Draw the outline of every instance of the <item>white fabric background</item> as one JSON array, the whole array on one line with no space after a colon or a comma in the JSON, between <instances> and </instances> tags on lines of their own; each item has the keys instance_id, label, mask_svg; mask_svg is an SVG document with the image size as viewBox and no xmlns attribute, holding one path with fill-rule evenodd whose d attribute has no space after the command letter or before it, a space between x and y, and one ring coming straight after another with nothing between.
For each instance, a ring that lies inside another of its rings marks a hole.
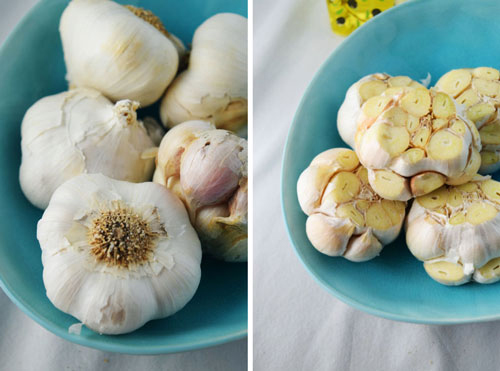
<instances>
[{"instance_id":1,"label":"white fabric background","mask_svg":"<svg viewBox=\"0 0 500 371\"><path fill-rule=\"evenodd\" d=\"M176 354L153 356L137 356L116 354L92 349L71 343L56 336L49 332L32 320L13 304L0 289L0 370L13 371L36 370L44 371L48 370L52 371L65 370L75 371L86 370L148 370L218 370L222 371L231 370L246 370L247 360L247 343L246 339L211 348L195 351ZM26 12L35 4L37 0L0 0L0 45Z\"/></svg>"},{"instance_id":2,"label":"white fabric background","mask_svg":"<svg viewBox=\"0 0 500 371\"><path fill-rule=\"evenodd\" d=\"M375 317L351 308L322 289L306 271L296 256L286 234L280 206L280 171L282 154L287 133L300 99L307 85L324 60L344 39L330 32L325 0L254 0L254 206L254 370L382 370L386 371L395 370L500 370L500 322L449 326L431 326L400 323Z\"/></svg>"}]
</instances>

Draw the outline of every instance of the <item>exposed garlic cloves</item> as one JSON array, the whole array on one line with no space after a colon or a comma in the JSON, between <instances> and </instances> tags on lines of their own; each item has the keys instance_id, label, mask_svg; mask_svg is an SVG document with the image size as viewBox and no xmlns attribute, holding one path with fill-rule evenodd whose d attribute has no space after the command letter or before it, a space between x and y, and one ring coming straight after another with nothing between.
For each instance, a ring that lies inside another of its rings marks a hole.
<instances>
[{"instance_id":1,"label":"exposed garlic cloves","mask_svg":"<svg viewBox=\"0 0 500 371\"><path fill-rule=\"evenodd\" d=\"M385 245L393 241L398 235L402 225L405 214L405 202L381 199L370 186L368 172L360 163L354 151L342 148L335 148L323 152L316 156L308 167L302 172L297 184L297 192L300 206L308 216L306 224L306 233L312 245L319 251L330 256L342 256L349 260L357 262L369 260L377 256Z\"/></svg>"},{"instance_id":2,"label":"exposed garlic cloves","mask_svg":"<svg viewBox=\"0 0 500 371\"><path fill-rule=\"evenodd\" d=\"M385 198L404 201L416 196L428 193L444 184L462 184L472 179L479 169L481 144L475 125L467 119L460 107L448 95L419 86L414 88L406 87L393 95L389 94L390 88L381 95L372 97L362 105L355 137L355 146L361 163L370 170L370 183L375 191Z\"/></svg>"},{"instance_id":3,"label":"exposed garlic cloves","mask_svg":"<svg viewBox=\"0 0 500 371\"><path fill-rule=\"evenodd\" d=\"M473 69L459 69L450 71L441 77L436 85L436 89L451 95L458 103L464 107L466 116L476 125L480 135L483 149L481 153L482 160L480 171L483 174L489 174L495 172L500 169L500 120L498 108L500 105L500 73L497 69L486 67L480 67Z\"/></svg>"},{"instance_id":4,"label":"exposed garlic cloves","mask_svg":"<svg viewBox=\"0 0 500 371\"><path fill-rule=\"evenodd\" d=\"M415 257L424 262L426 272L438 282L448 285L458 285L468 282L471 278L481 283L491 283L499 279L497 263L500 253L500 183L484 177L477 177L471 182L457 186L444 186L427 195L419 197L415 200L408 215L406 227L406 239L408 247Z\"/></svg>"}]
</instances>

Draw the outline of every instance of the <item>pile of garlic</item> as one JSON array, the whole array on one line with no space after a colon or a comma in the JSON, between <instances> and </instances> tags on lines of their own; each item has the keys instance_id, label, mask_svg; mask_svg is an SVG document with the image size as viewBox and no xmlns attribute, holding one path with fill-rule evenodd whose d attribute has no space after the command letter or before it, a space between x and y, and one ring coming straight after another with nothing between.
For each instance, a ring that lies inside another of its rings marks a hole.
<instances>
[{"instance_id":1,"label":"pile of garlic","mask_svg":"<svg viewBox=\"0 0 500 371\"><path fill-rule=\"evenodd\" d=\"M150 320L169 316L181 309L191 300L200 282L202 249L219 260L242 262L247 261L247 208L248 178L246 140L219 127L244 133L247 125L247 23L244 17L228 13L218 14L208 19L196 29L191 54L178 38L166 30L160 19L151 12L131 5L124 6L109 0L71 0L61 17L60 30L70 90L41 99L28 109L22 123L20 182L23 192L32 204L45 210L37 228L37 236L42 250L43 278L48 297L57 308L75 317L90 329L103 334L123 334L137 329ZM160 114L168 127L177 126L165 135L165 129L153 118L138 119L136 110L159 101L164 96ZM193 117L205 120L184 123ZM154 173L156 183L151 182Z\"/></svg>"},{"instance_id":2,"label":"pile of garlic","mask_svg":"<svg viewBox=\"0 0 500 371\"><path fill-rule=\"evenodd\" d=\"M390 202L401 202L394 207L402 213L390 213L385 206L377 214L381 220L384 215L401 215L401 221L395 217L392 224L397 232L388 242L396 237L405 215L404 206L406 201L412 202L406 221L406 241L411 252L424 263L425 270L436 281L449 285L458 285L473 280L480 283L490 283L500 280L500 229L497 225L500 211L500 183L478 173L486 174L500 169L500 126L498 115L500 104L500 71L488 67L454 70L442 76L434 87L430 89L406 76L391 76L382 72L363 77L349 88L338 113L337 126L342 139L355 149L356 159L351 165L364 171L348 169L345 149L332 149L319 154L299 178L297 190L300 205L307 215L306 232L311 244L320 251L331 256L341 255L349 259L351 245L369 232L377 237L377 230L358 200L364 192L386 206ZM362 261L375 257L381 249L381 245L376 252L349 260ZM360 174L366 174L366 183Z\"/></svg>"},{"instance_id":3,"label":"pile of garlic","mask_svg":"<svg viewBox=\"0 0 500 371\"><path fill-rule=\"evenodd\" d=\"M500 118L498 112L500 105L500 72L493 68L483 67L472 69L465 69L453 70L447 73L440 78L436 85L436 89L445 92L454 98L456 102L464 107L467 118L475 124L479 132L482 144L480 173L486 174L495 172L500 169Z\"/></svg>"}]
</instances>

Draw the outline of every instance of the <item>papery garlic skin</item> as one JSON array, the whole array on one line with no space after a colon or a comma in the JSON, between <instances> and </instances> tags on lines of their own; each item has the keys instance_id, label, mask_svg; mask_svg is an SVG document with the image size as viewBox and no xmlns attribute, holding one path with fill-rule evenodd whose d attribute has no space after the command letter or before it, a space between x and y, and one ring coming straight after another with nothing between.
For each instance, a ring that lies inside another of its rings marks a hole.
<instances>
[{"instance_id":1,"label":"papery garlic skin","mask_svg":"<svg viewBox=\"0 0 500 371\"><path fill-rule=\"evenodd\" d=\"M379 255L384 245L389 244L398 236L405 216L405 202L382 200L373 190L369 184L367 170L361 165L354 151L342 148L335 148L323 152L316 156L308 167L300 175L297 185L298 200L302 209L308 216L306 224L306 233L312 245L319 251L330 256L342 256L347 259L356 262L369 261Z\"/></svg>"},{"instance_id":2,"label":"papery garlic skin","mask_svg":"<svg viewBox=\"0 0 500 371\"><path fill-rule=\"evenodd\" d=\"M100 174L83 174L68 181L59 187L54 194L49 205L38 224L37 235L42 250L43 278L48 297L57 308L75 317L92 330L105 334L121 334L133 331L150 320L170 316L182 308L193 296L199 284L200 278L201 249L199 240L179 199L165 188L153 183L143 183L137 184L113 180ZM96 222L107 212L121 212L132 220L137 219L146 225L151 237L146 240L140 239L143 245L133 243L142 236L143 224L131 223L129 229L113 225L112 229L96 229ZM124 244L123 250L127 256L114 255L112 244L95 245L93 236L101 235ZM148 247L147 254L139 255L143 248L145 243Z\"/></svg>"},{"instance_id":3,"label":"papery garlic skin","mask_svg":"<svg viewBox=\"0 0 500 371\"><path fill-rule=\"evenodd\" d=\"M462 184L472 179L477 172L481 162L480 158L481 142L476 127L465 116L461 106L445 93L428 90L423 87L400 87L391 92L387 89L382 95L371 97L363 104L355 137L355 147L361 163L375 174L370 174L370 183L374 190L383 198L402 201L431 192L444 184ZM397 186L398 190L391 189ZM379 172L384 175L377 176Z\"/></svg>"},{"instance_id":4,"label":"papery garlic skin","mask_svg":"<svg viewBox=\"0 0 500 371\"><path fill-rule=\"evenodd\" d=\"M67 79L71 87L88 87L96 89L113 101L129 99L139 102L143 108L158 100L175 76L179 62L178 52L173 42L152 25L137 16L125 7L109 0L72 0L63 13L60 22L60 31L67 70Z\"/></svg>"},{"instance_id":5,"label":"papery garlic skin","mask_svg":"<svg viewBox=\"0 0 500 371\"><path fill-rule=\"evenodd\" d=\"M421 84L405 76L397 76L393 77L385 73L376 73L365 76L352 85L347 92L344 100L338 112L337 121L337 127L341 137L351 148L355 148L355 136L361 113L361 107L369 98L387 93L391 94L403 87L410 88L424 87Z\"/></svg>"},{"instance_id":6,"label":"papery garlic skin","mask_svg":"<svg viewBox=\"0 0 500 371\"><path fill-rule=\"evenodd\" d=\"M463 107L465 114L476 126L479 132L482 143L481 157L482 161L480 171L483 174L489 174L500 170L500 119L499 115L500 97L500 71L496 69L488 67L480 67L473 69L459 69L450 71L441 77L436 85L436 89L451 95Z\"/></svg>"},{"instance_id":7,"label":"papery garlic skin","mask_svg":"<svg viewBox=\"0 0 500 371\"><path fill-rule=\"evenodd\" d=\"M193 224L202 242L203 248L216 258L231 262L247 261L247 213L248 182L247 141L225 130L216 129L211 123L200 121L188 121L169 130L163 139L158 150L157 163L153 181L163 185L172 190L185 204Z\"/></svg>"},{"instance_id":8,"label":"papery garlic skin","mask_svg":"<svg viewBox=\"0 0 500 371\"><path fill-rule=\"evenodd\" d=\"M247 122L247 19L239 15L228 13L222 13L209 18L198 28L194 34L188 69L179 75L168 89L161 103L160 112L161 119L164 125L171 127L190 120L199 120L210 121L218 128L238 132L245 131Z\"/></svg>"},{"instance_id":9,"label":"papery garlic skin","mask_svg":"<svg viewBox=\"0 0 500 371\"><path fill-rule=\"evenodd\" d=\"M450 285L460 285L472 280L482 283L491 283L500 280L500 267L493 263L500 255L500 183L484 177L477 176L472 182L457 186L445 186L427 195L416 198L409 212L406 224L406 239L409 249L416 258L424 262L426 270L432 278L443 284Z\"/></svg>"},{"instance_id":10,"label":"papery garlic skin","mask_svg":"<svg viewBox=\"0 0 500 371\"><path fill-rule=\"evenodd\" d=\"M70 178L83 173L101 173L115 179L137 182L150 181L154 168L154 158L157 151L152 151L155 145L148 135L142 123L137 120L136 111L139 103L128 100L119 101L114 105L99 92L89 89L76 89L44 98L35 103L25 114L21 128L21 137L22 160L20 168L20 182L22 190L31 203L42 209L46 208L52 195L56 188Z\"/></svg>"}]
</instances>

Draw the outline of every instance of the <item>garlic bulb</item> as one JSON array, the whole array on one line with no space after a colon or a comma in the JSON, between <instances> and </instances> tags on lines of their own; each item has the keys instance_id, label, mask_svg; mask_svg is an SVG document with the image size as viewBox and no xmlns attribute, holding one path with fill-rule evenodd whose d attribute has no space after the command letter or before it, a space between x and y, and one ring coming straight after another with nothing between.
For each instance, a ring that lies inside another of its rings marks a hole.
<instances>
[{"instance_id":1,"label":"garlic bulb","mask_svg":"<svg viewBox=\"0 0 500 371\"><path fill-rule=\"evenodd\" d=\"M474 69L464 69L452 70L440 78L436 85L436 89L444 92L455 98L458 103L464 106L466 115L471 121L475 123L480 135L482 144L480 173L492 173L500 170L500 119L499 115L500 97L500 73L497 69L486 67L479 67Z\"/></svg>"},{"instance_id":2,"label":"garlic bulb","mask_svg":"<svg viewBox=\"0 0 500 371\"><path fill-rule=\"evenodd\" d=\"M375 73L362 78L350 87L347 92L344 100L338 112L337 123L338 130L341 137L351 148L355 148L355 136L361 112L362 105L370 98L384 94L391 95L400 91L399 87L406 87L413 88L422 87L424 86L406 76L397 76L393 77L384 73Z\"/></svg>"},{"instance_id":3,"label":"garlic bulb","mask_svg":"<svg viewBox=\"0 0 500 371\"><path fill-rule=\"evenodd\" d=\"M323 152L316 156L307 169L302 172L297 183L297 192L300 205L302 209L308 216L306 224L306 233L312 245L319 251L330 256L342 256L347 259L356 262L366 261L378 256L384 245L393 241L399 234L405 215L405 202L391 201L380 198L369 185L367 171L360 163L354 151L342 148L335 148Z\"/></svg>"},{"instance_id":4,"label":"garlic bulb","mask_svg":"<svg viewBox=\"0 0 500 371\"><path fill-rule=\"evenodd\" d=\"M142 124L136 117L137 102L127 100L119 101L114 105L99 92L88 89L76 89L44 98L37 102L26 112L22 124L22 160L20 168L20 183L25 196L36 206L43 209L48 205L50 198L57 187L72 177L84 173L101 173L116 179L137 182L150 180L154 169L155 146Z\"/></svg>"},{"instance_id":5,"label":"garlic bulb","mask_svg":"<svg viewBox=\"0 0 500 371\"><path fill-rule=\"evenodd\" d=\"M247 199L248 189L247 156L247 141L225 130L216 130L211 123L200 121L189 121L175 127L167 132L160 145L157 158L157 165L153 180L174 191L183 201L190 215L191 221L201 239L204 249L217 258L227 261L247 261Z\"/></svg>"},{"instance_id":6,"label":"garlic bulb","mask_svg":"<svg viewBox=\"0 0 500 371\"><path fill-rule=\"evenodd\" d=\"M63 13L60 22L60 31L67 70L67 78L71 87L88 87L97 89L113 101L129 99L139 102L143 108L158 100L175 76L178 68L179 58L177 48L182 49L177 38L170 39L159 19L150 13L134 7L129 9L112 1L106 0L72 0Z\"/></svg>"},{"instance_id":7,"label":"garlic bulb","mask_svg":"<svg viewBox=\"0 0 500 371\"><path fill-rule=\"evenodd\" d=\"M217 128L226 129L236 132L245 130L247 121L247 19L235 14L223 13L214 16L205 21L195 32L193 40L188 69L177 77L167 91L161 103L160 113L162 122L169 128L189 120L203 120L212 122Z\"/></svg>"},{"instance_id":8,"label":"garlic bulb","mask_svg":"<svg viewBox=\"0 0 500 371\"><path fill-rule=\"evenodd\" d=\"M114 180L99 174L82 174L67 181L56 190L38 225L37 236L42 250L43 278L48 298L59 309L75 317L92 330L106 334L123 334L137 329L150 320L170 316L185 306L194 295L200 280L201 249L199 240L189 221L187 213L178 198L165 188L153 183L137 184Z\"/></svg>"},{"instance_id":9,"label":"garlic bulb","mask_svg":"<svg viewBox=\"0 0 500 371\"><path fill-rule=\"evenodd\" d=\"M417 88L399 87L393 92L371 97L363 104L355 137L355 149L361 163L369 169L369 181L374 190L383 198L402 201L431 192L446 183L454 185L466 183L476 174L481 162L479 153L481 146L479 135L475 126L465 116L460 106L456 105L453 99L446 94L421 87Z\"/></svg>"},{"instance_id":10,"label":"garlic bulb","mask_svg":"<svg viewBox=\"0 0 500 371\"><path fill-rule=\"evenodd\" d=\"M468 183L457 186L445 186L429 194L417 198L414 202L408 215L406 229L406 239L409 249L416 258L424 262L425 269L431 277L442 284L451 285L459 285L467 282L472 279L481 283L491 283L500 280L500 183L484 177L477 176L474 180Z\"/></svg>"}]
</instances>

